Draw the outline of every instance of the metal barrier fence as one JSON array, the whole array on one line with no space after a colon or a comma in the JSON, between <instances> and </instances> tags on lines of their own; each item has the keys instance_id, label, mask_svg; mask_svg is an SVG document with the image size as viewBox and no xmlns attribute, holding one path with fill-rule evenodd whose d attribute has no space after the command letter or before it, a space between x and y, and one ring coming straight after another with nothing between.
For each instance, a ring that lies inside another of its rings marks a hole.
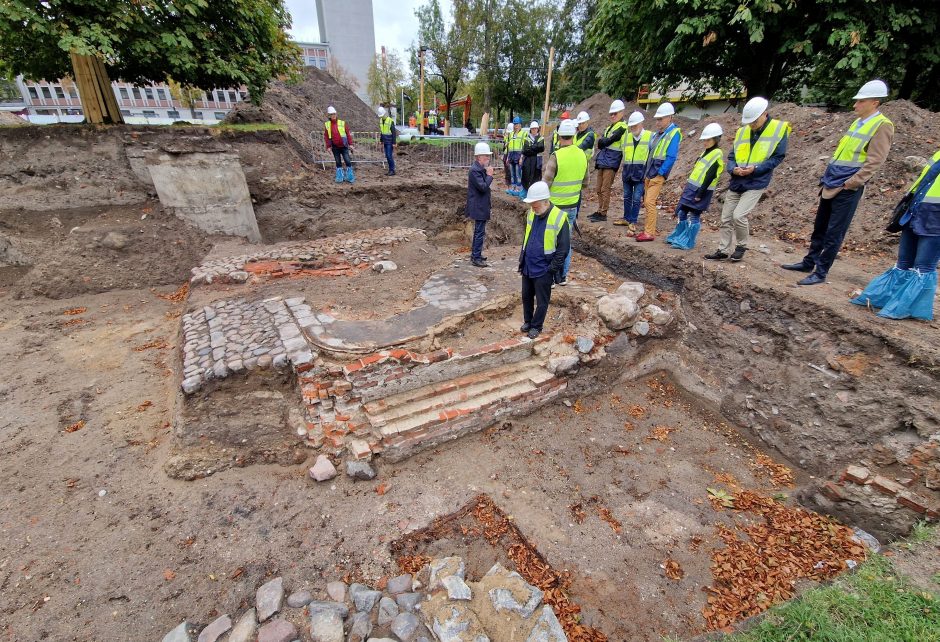
<instances>
[{"instance_id":1,"label":"metal barrier fence","mask_svg":"<svg viewBox=\"0 0 940 642\"><path fill-rule=\"evenodd\" d=\"M388 167L384 152L384 147L381 142L379 132L353 132L353 146L350 152L350 158L354 164L380 164L384 167ZM323 139L323 130L317 130L310 133L310 140L314 162L320 164L322 168L335 165L335 160L331 151L326 149Z\"/></svg>"},{"instance_id":2,"label":"metal barrier fence","mask_svg":"<svg viewBox=\"0 0 940 642\"><path fill-rule=\"evenodd\" d=\"M456 169L465 169L470 167L474 161L474 146L480 142L487 142L493 154L493 162L494 166L502 162L503 146L502 141L483 139L479 137L452 137L434 136L418 141L442 146L442 166L449 170Z\"/></svg>"}]
</instances>

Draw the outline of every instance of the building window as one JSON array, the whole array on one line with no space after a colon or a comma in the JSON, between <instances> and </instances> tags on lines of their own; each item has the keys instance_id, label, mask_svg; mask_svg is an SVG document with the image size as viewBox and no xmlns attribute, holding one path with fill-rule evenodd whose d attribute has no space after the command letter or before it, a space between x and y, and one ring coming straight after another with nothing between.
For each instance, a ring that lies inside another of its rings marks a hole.
<instances>
[{"instance_id":1,"label":"building window","mask_svg":"<svg viewBox=\"0 0 940 642\"><path fill-rule=\"evenodd\" d=\"M57 99L65 99L65 93L62 87L57 85L53 87L54 92Z\"/></svg>"},{"instance_id":2,"label":"building window","mask_svg":"<svg viewBox=\"0 0 940 642\"><path fill-rule=\"evenodd\" d=\"M71 115L78 116L83 115L83 111L80 109L71 108L69 109L65 109L64 112L65 115Z\"/></svg>"},{"instance_id":3,"label":"building window","mask_svg":"<svg viewBox=\"0 0 940 642\"><path fill-rule=\"evenodd\" d=\"M121 115L127 117L131 116L131 114L130 110L120 110Z\"/></svg>"},{"instance_id":4,"label":"building window","mask_svg":"<svg viewBox=\"0 0 940 642\"><path fill-rule=\"evenodd\" d=\"M46 109L37 109L36 112L37 115L54 115L57 113L56 110Z\"/></svg>"},{"instance_id":5,"label":"building window","mask_svg":"<svg viewBox=\"0 0 940 642\"><path fill-rule=\"evenodd\" d=\"M197 119L202 119L203 117L203 112L201 111L195 111L194 114L194 118Z\"/></svg>"},{"instance_id":6,"label":"building window","mask_svg":"<svg viewBox=\"0 0 940 642\"><path fill-rule=\"evenodd\" d=\"M144 90L147 100L154 100L154 94L152 88L148 87L147 86Z\"/></svg>"},{"instance_id":7,"label":"building window","mask_svg":"<svg viewBox=\"0 0 940 642\"><path fill-rule=\"evenodd\" d=\"M132 89L133 98L137 100L141 100L142 98L140 90L137 86Z\"/></svg>"},{"instance_id":8,"label":"building window","mask_svg":"<svg viewBox=\"0 0 940 642\"><path fill-rule=\"evenodd\" d=\"M249 98L248 92L246 91L241 91L239 95L240 95L240 99L243 101L247 101Z\"/></svg>"},{"instance_id":9,"label":"building window","mask_svg":"<svg viewBox=\"0 0 940 642\"><path fill-rule=\"evenodd\" d=\"M52 95L49 87L47 86L42 86L41 89L43 97L50 100L52 99Z\"/></svg>"},{"instance_id":10,"label":"building window","mask_svg":"<svg viewBox=\"0 0 940 642\"><path fill-rule=\"evenodd\" d=\"M324 59L320 59L319 62L319 68L322 69L326 69L327 65L326 60Z\"/></svg>"},{"instance_id":11,"label":"building window","mask_svg":"<svg viewBox=\"0 0 940 642\"><path fill-rule=\"evenodd\" d=\"M78 99L78 94L75 86L73 85L68 88L68 90L69 96L74 99Z\"/></svg>"},{"instance_id":12,"label":"building window","mask_svg":"<svg viewBox=\"0 0 940 642\"><path fill-rule=\"evenodd\" d=\"M218 111L214 113L214 116L216 120L224 120L226 113L224 112L218 112Z\"/></svg>"},{"instance_id":13,"label":"building window","mask_svg":"<svg viewBox=\"0 0 940 642\"><path fill-rule=\"evenodd\" d=\"M129 100L129 94L127 88L123 87L122 86L119 90L120 95L121 99L126 101Z\"/></svg>"},{"instance_id":14,"label":"building window","mask_svg":"<svg viewBox=\"0 0 940 642\"><path fill-rule=\"evenodd\" d=\"M179 111L175 110L168 110L167 114L168 118L176 119L180 119L180 115Z\"/></svg>"},{"instance_id":15,"label":"building window","mask_svg":"<svg viewBox=\"0 0 940 642\"><path fill-rule=\"evenodd\" d=\"M146 117L157 117L157 113L155 111L149 110L144 110L143 112L143 116Z\"/></svg>"},{"instance_id":16,"label":"building window","mask_svg":"<svg viewBox=\"0 0 940 642\"><path fill-rule=\"evenodd\" d=\"M156 94L159 100L164 101L168 100L167 99L165 90L161 88L157 88L156 90Z\"/></svg>"},{"instance_id":17,"label":"building window","mask_svg":"<svg viewBox=\"0 0 940 642\"><path fill-rule=\"evenodd\" d=\"M228 93L229 97L229 102L234 103L238 102L237 92L233 91L229 91Z\"/></svg>"},{"instance_id":18,"label":"building window","mask_svg":"<svg viewBox=\"0 0 940 642\"><path fill-rule=\"evenodd\" d=\"M39 95L36 87L31 86L27 87L30 98L33 100L37 100L39 99Z\"/></svg>"}]
</instances>

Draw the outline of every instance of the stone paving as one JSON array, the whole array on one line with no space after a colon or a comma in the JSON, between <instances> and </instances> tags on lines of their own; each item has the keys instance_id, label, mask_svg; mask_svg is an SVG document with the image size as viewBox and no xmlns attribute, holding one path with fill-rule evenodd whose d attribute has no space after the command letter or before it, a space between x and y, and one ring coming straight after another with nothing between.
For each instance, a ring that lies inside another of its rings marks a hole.
<instances>
[{"instance_id":1,"label":"stone paving","mask_svg":"<svg viewBox=\"0 0 940 642\"><path fill-rule=\"evenodd\" d=\"M413 239L425 237L425 231L416 228L386 227L307 241L289 242L264 247L242 255L208 259L191 270L190 285L209 284L218 282L233 283L245 283L251 275L246 268L249 264L271 261L314 262L327 260L331 258L339 258L353 266L367 265L373 262L388 258L389 253L385 248Z\"/></svg>"}]
</instances>

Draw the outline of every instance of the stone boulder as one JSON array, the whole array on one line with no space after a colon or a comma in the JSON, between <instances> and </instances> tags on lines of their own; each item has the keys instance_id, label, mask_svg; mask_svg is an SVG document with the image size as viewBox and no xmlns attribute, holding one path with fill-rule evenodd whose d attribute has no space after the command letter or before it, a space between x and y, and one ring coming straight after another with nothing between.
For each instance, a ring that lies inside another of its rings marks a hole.
<instances>
[{"instance_id":1,"label":"stone boulder","mask_svg":"<svg viewBox=\"0 0 940 642\"><path fill-rule=\"evenodd\" d=\"M644 284L637 282L625 282L619 286L615 293L616 294L627 298L636 303L645 295L645 288Z\"/></svg>"},{"instance_id":2,"label":"stone boulder","mask_svg":"<svg viewBox=\"0 0 940 642\"><path fill-rule=\"evenodd\" d=\"M653 324L658 325L667 325L672 321L673 317L672 313L656 305L651 304L644 307L644 315L648 317Z\"/></svg>"},{"instance_id":3,"label":"stone boulder","mask_svg":"<svg viewBox=\"0 0 940 642\"><path fill-rule=\"evenodd\" d=\"M633 325L639 313L639 309L636 303L625 295L617 294L602 296L598 301L598 313L601 318L608 327L613 330L623 330Z\"/></svg>"}]
</instances>

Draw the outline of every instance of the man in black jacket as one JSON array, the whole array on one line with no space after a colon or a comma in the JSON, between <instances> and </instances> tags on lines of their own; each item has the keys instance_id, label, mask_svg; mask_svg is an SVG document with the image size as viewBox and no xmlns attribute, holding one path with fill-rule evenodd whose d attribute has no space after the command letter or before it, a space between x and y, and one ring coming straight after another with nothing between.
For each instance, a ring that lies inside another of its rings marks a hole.
<instances>
[{"instance_id":1,"label":"man in black jacket","mask_svg":"<svg viewBox=\"0 0 940 642\"><path fill-rule=\"evenodd\" d=\"M482 254L485 238L485 226L491 215L491 184L493 180L493 169L490 165L491 157L491 151L488 144L484 142L480 142L475 145L474 152L475 160L469 169L467 199L465 210L465 215L474 222L474 230L471 251L471 264L476 267L487 267L488 265Z\"/></svg>"}]
</instances>

